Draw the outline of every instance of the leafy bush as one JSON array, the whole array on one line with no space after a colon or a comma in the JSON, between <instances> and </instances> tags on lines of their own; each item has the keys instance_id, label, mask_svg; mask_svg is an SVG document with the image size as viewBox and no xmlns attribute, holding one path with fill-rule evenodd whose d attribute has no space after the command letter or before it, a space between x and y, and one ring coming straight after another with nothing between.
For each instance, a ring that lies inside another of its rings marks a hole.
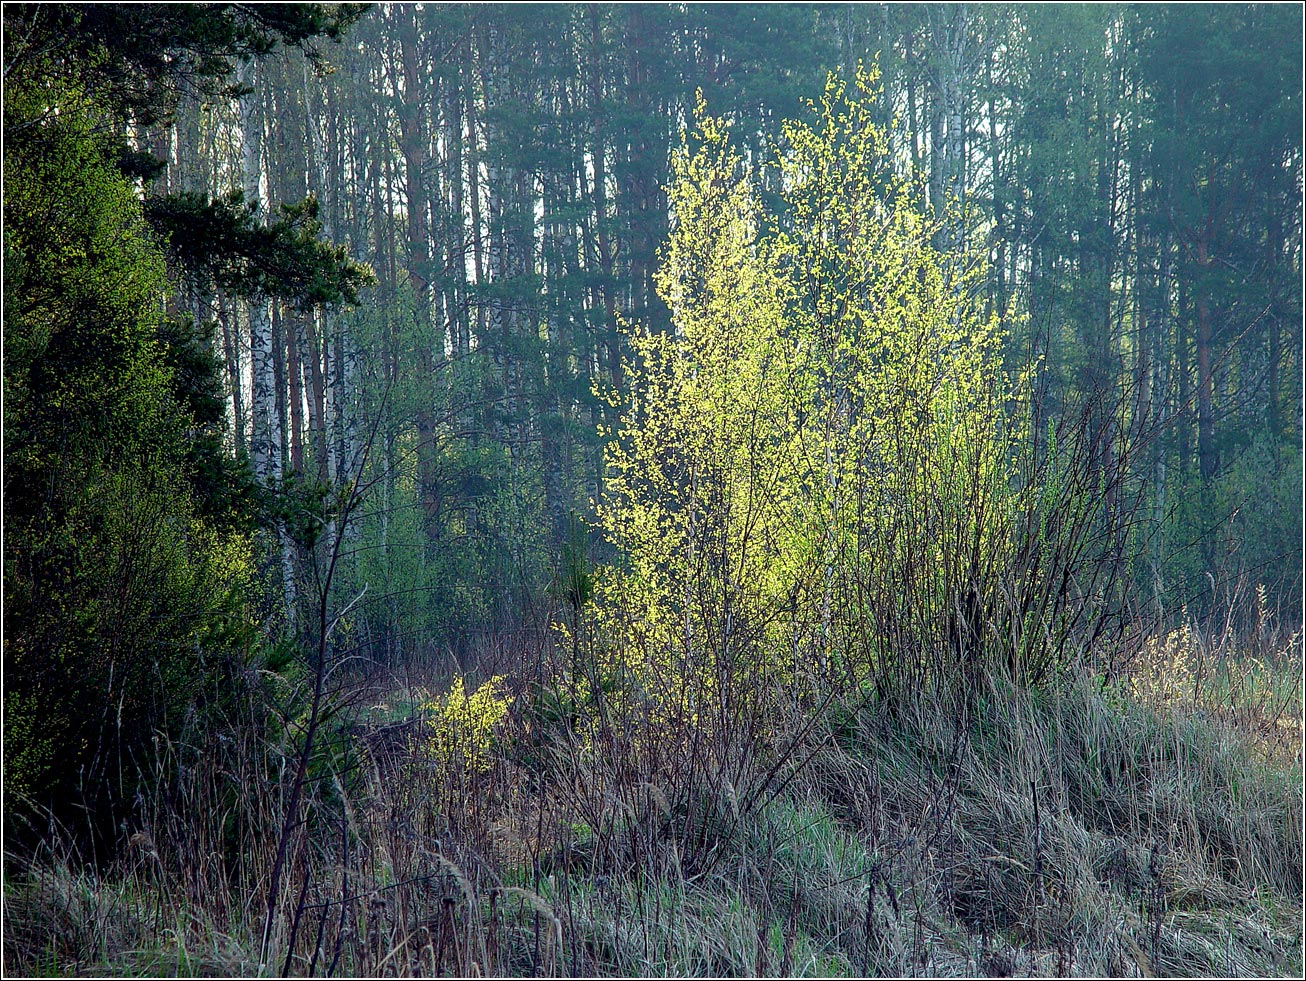
<instances>
[{"instance_id":1,"label":"leafy bush","mask_svg":"<svg viewBox=\"0 0 1306 981\"><path fill-rule=\"evenodd\" d=\"M430 715L430 738L427 749L430 755L442 765L457 767L470 772L484 771L490 767L490 753L496 732L501 726L513 701L501 692L502 676L492 677L468 696L463 677L457 676L444 696L439 694L421 708Z\"/></svg>"},{"instance_id":2,"label":"leafy bush","mask_svg":"<svg viewBox=\"0 0 1306 981\"><path fill-rule=\"evenodd\" d=\"M606 454L606 484L598 521L620 556L617 567L599 578L594 615L600 645L633 669L654 712L703 724L757 708L720 707L731 688L751 699L770 689L816 700L857 679L883 694L982 678L990 667L1036 681L1065 661L1077 641L1096 639L1120 566L1111 552L1124 508L1103 508L1122 472L1101 469L1072 424L1040 437L1028 400L1030 375L1003 370L998 324L982 313L976 253L939 251L963 215L922 213L919 186L896 173L872 110L874 76L861 73L851 96L832 80L811 121L787 124L778 158L782 202L774 214L764 211L749 168L730 144L727 125L698 109L697 128L673 159L672 230L657 284L673 315L670 335L633 331L629 383Z\"/></svg>"}]
</instances>

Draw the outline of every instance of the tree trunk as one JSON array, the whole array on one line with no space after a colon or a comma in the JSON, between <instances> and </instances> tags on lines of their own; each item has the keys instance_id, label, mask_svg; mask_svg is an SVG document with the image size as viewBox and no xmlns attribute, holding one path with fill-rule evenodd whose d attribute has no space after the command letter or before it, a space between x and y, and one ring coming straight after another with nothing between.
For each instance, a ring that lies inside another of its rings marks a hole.
<instances>
[{"instance_id":1,"label":"tree trunk","mask_svg":"<svg viewBox=\"0 0 1306 981\"><path fill-rule=\"evenodd\" d=\"M964 193L965 120L966 78L972 66L969 38L970 18L966 4L957 4L947 8L935 6L928 9L930 27L932 72L935 94L931 128L932 169L931 178L931 202L937 215L950 215L941 233L940 245L949 252L962 245L962 217L955 210L961 203Z\"/></svg>"},{"instance_id":2,"label":"tree trunk","mask_svg":"<svg viewBox=\"0 0 1306 981\"><path fill-rule=\"evenodd\" d=\"M412 294L417 327L419 374L423 392L416 415L418 482L418 497L425 516L424 521L428 542L433 543L439 539L439 497L433 387L435 368L429 285L431 258L427 214L429 205L423 173L428 158L421 96L425 80L419 69L417 14L412 5L395 9L398 22L402 78L402 88L396 106L400 121L400 149L404 159L407 203L407 275Z\"/></svg>"},{"instance_id":3,"label":"tree trunk","mask_svg":"<svg viewBox=\"0 0 1306 981\"><path fill-rule=\"evenodd\" d=\"M1214 413L1212 359L1212 318L1208 293L1203 283L1199 283L1196 300L1197 325L1196 352L1198 379L1197 397L1199 474L1204 484L1209 484L1215 477L1218 467L1218 462L1214 439ZM1203 273L1208 271L1212 262L1205 233L1197 243L1197 265Z\"/></svg>"},{"instance_id":4,"label":"tree trunk","mask_svg":"<svg viewBox=\"0 0 1306 981\"><path fill-rule=\"evenodd\" d=\"M268 301L257 297L249 303L250 345L252 368L252 426L250 454L256 480L265 484L279 479L276 464L279 454L275 431L275 381L271 323ZM242 180L246 204L259 207L260 222L266 217L266 210L261 199L263 135L264 125L261 98L253 91L240 96L239 106L242 140ZM252 87L255 71L254 62L245 62L238 69L238 81L243 85Z\"/></svg>"},{"instance_id":5,"label":"tree trunk","mask_svg":"<svg viewBox=\"0 0 1306 981\"><path fill-rule=\"evenodd\" d=\"M228 392L231 404L231 423L235 452L238 459L247 456L247 444L245 430L245 418L243 374L240 355L240 342L238 328L232 321L232 313L221 293L214 295L214 312L220 328L227 379Z\"/></svg>"},{"instance_id":6,"label":"tree trunk","mask_svg":"<svg viewBox=\"0 0 1306 981\"><path fill-rule=\"evenodd\" d=\"M251 396L253 412L251 446L251 459L256 479L266 487L280 487L283 475L283 445L277 394L277 360L268 300L257 298L249 304L252 367L253 371ZM262 99L252 92L240 96L239 105L242 139L242 177L246 202L259 205L260 219L265 222L267 211L261 200L264 117ZM287 628L293 633L296 623L294 570L290 542L283 522L276 523L276 537L281 576L282 595ZM252 86L254 72L253 62L245 62L238 69L238 82Z\"/></svg>"},{"instance_id":7,"label":"tree trunk","mask_svg":"<svg viewBox=\"0 0 1306 981\"><path fill-rule=\"evenodd\" d=\"M600 332L604 340L608 376L614 388L620 391L622 384L621 352L617 328L613 253L609 227L607 191L606 142L602 96L603 82L601 12L598 4L590 4L588 8L591 39L589 93L593 170L593 200L595 229L601 278L598 286L603 314L603 321Z\"/></svg>"},{"instance_id":8,"label":"tree trunk","mask_svg":"<svg viewBox=\"0 0 1306 981\"><path fill-rule=\"evenodd\" d=\"M476 80L476 41L470 37L464 45L465 104L467 127L468 180L474 284L479 290L486 282L486 267L480 172L480 128L478 124ZM486 305L478 292L474 302L477 344L483 344L487 341Z\"/></svg>"},{"instance_id":9,"label":"tree trunk","mask_svg":"<svg viewBox=\"0 0 1306 981\"><path fill-rule=\"evenodd\" d=\"M308 353L307 364L309 387L308 411L310 443L316 465L317 476L320 481L328 482L334 479L328 448L326 395L327 389L324 364L328 359L327 347L322 340L322 318L320 313L308 313L301 322L305 335L305 349Z\"/></svg>"}]
</instances>

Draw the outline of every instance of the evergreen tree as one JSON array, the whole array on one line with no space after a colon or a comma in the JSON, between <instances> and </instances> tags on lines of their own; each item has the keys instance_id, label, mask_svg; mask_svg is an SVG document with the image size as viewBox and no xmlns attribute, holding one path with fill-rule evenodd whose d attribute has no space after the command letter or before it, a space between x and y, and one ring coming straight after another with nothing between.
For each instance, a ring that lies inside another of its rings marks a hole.
<instances>
[{"instance_id":1,"label":"evergreen tree","mask_svg":"<svg viewBox=\"0 0 1306 981\"><path fill-rule=\"evenodd\" d=\"M187 275L257 292L269 286L306 303L343 298L367 277L318 240L310 202L267 229L255 229L240 201L150 195L147 212L133 182L159 173L159 164L117 135L165 117L185 85L214 90L232 58L267 50L275 41L301 42L326 25L321 10L247 12L233 4L211 10L17 5L5 9L4 173L5 177L5 788L13 821L41 807L63 820L84 808L90 819L77 825L111 843L141 781L155 766L155 737L173 738L248 650L255 580L249 535L253 493L248 474L226 445L211 324L198 323L169 304L164 245L187 264ZM207 261L215 244L232 247L218 262Z\"/></svg>"}]
</instances>

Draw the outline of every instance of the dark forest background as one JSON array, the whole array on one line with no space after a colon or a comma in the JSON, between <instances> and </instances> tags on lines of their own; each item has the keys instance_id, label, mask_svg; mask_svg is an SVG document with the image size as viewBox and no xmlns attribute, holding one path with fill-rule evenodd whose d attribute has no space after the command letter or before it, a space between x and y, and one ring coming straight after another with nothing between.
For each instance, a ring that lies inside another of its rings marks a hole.
<instances>
[{"instance_id":1,"label":"dark forest background","mask_svg":"<svg viewBox=\"0 0 1306 981\"><path fill-rule=\"evenodd\" d=\"M1269 587L1274 605L1298 605L1301 551L1301 40L1298 13L1285 6L857 6L382 6L370 10L315 62L289 47L241 70L246 96L207 104L184 95L168 125L134 127L137 145L167 163L146 194L243 195L264 222L311 196L323 234L376 273L376 284L346 308L306 308L289 298L248 302L235 287L195 273L173 274L172 309L217 326L213 348L223 361L229 444L263 484L350 478L375 425L363 480L375 481L346 566L347 588L369 582L354 636L369 656L390 664L531 621L556 566L571 515L585 515L601 486L602 393L622 387L623 323L669 331L669 314L651 285L667 230L668 161L700 88L710 111L727 117L774 189L766 144L822 90L826 73L877 63L884 92L876 110L892 134L890 152L925 183L923 209L958 199L969 211L962 237L988 250L987 302L1005 326L1010 364L1042 363L1036 396L1045 425L1084 405L1102 454L1136 442L1129 490L1142 495L1129 548L1140 607L1170 613L1219 605L1236 582ZM284 566L286 600L301 569L292 554Z\"/></svg>"}]
</instances>

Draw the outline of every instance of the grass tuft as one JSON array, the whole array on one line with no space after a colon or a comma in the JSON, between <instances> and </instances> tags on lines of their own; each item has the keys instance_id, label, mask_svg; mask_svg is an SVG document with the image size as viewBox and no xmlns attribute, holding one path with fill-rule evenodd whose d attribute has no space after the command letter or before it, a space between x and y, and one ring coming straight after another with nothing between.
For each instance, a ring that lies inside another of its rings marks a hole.
<instances>
[{"instance_id":1,"label":"grass tuft","mask_svg":"<svg viewBox=\"0 0 1306 981\"><path fill-rule=\"evenodd\" d=\"M1108 680L1087 670L1065 672L1055 688L1031 689L994 674L958 695L941 689L886 699L861 696L853 685L838 699L790 718L774 697L771 716L711 732L641 716L617 698L568 688L567 673L542 688L519 686L477 754L431 754L435 715L369 720L372 691L353 717L342 708L335 733L353 749L323 749L300 841L288 861L266 966L258 963L277 789L235 795L229 777L273 773L285 749L242 737L239 726L209 746L163 747L160 761L184 763L173 801L152 801L114 865L96 870L50 839L37 854L5 857L4 952L7 973L181 976L256 975L288 965L292 974L431 976L707 976L1294 975L1302 967L1302 778L1300 756L1300 685L1285 677L1300 666L1300 641L1246 671L1233 651L1190 631L1184 649L1207 665L1202 683L1159 689L1147 665ZM396 690L389 704L424 702Z\"/></svg>"}]
</instances>

